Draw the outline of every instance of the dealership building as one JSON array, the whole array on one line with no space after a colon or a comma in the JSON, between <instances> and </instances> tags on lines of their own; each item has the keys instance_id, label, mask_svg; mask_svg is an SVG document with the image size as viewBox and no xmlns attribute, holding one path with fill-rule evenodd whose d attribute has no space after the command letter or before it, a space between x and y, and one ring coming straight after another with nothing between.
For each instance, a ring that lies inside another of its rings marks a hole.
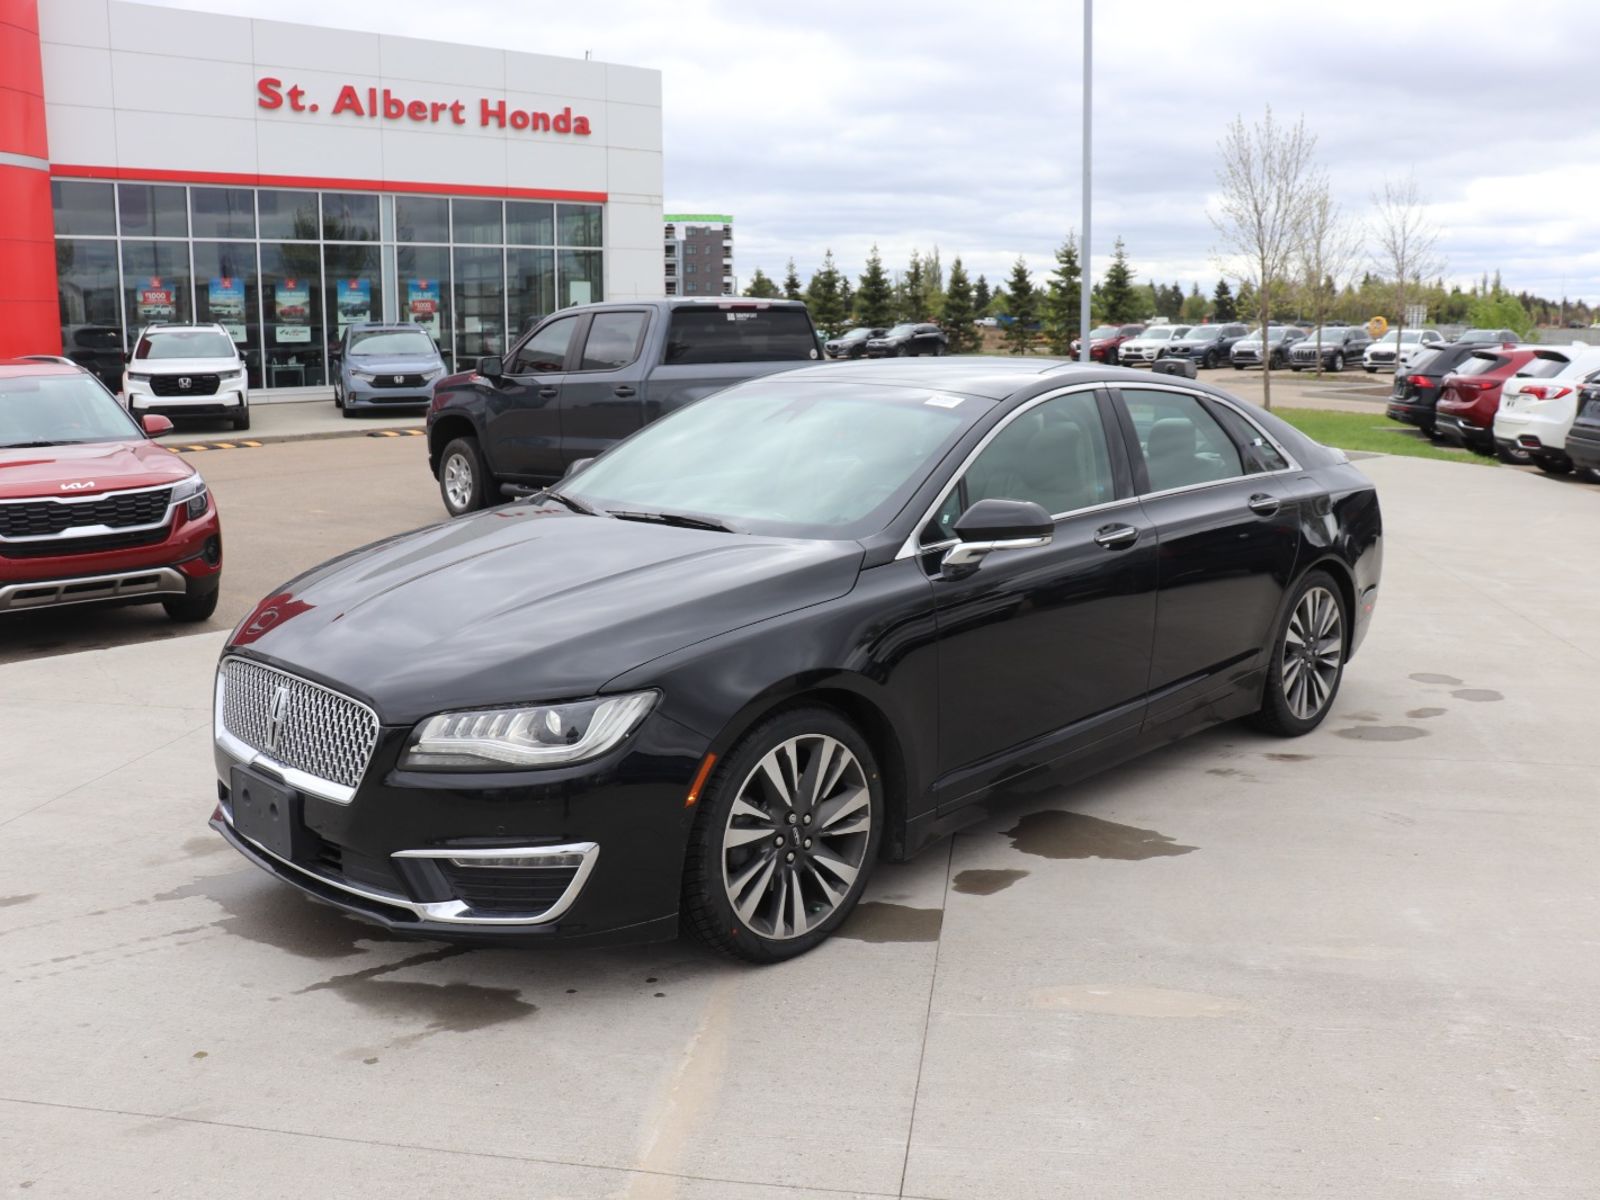
<instances>
[{"instance_id":1,"label":"dealership building","mask_svg":"<svg viewBox=\"0 0 1600 1200\"><path fill-rule=\"evenodd\" d=\"M661 78L653 69L104 0L0 0L0 356L63 353L86 363L115 360L144 325L160 321L219 321L246 352L253 388L284 390L325 386L330 349L352 321L409 320L428 328L450 363L499 353L526 324L558 308L596 300L660 296L663 291Z\"/></svg>"}]
</instances>

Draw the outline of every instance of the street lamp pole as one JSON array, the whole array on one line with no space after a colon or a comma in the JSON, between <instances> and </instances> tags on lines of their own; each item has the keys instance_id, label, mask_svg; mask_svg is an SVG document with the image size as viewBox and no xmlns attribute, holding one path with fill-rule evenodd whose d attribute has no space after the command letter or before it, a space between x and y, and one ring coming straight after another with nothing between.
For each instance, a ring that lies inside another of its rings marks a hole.
<instances>
[{"instance_id":1,"label":"street lamp pole","mask_svg":"<svg viewBox=\"0 0 1600 1200\"><path fill-rule=\"evenodd\" d=\"M1092 360L1089 335L1091 326L1091 198L1092 76L1092 0L1083 0L1084 28L1083 33L1082 162L1081 188L1082 192L1082 213L1080 247L1080 361L1086 364Z\"/></svg>"}]
</instances>

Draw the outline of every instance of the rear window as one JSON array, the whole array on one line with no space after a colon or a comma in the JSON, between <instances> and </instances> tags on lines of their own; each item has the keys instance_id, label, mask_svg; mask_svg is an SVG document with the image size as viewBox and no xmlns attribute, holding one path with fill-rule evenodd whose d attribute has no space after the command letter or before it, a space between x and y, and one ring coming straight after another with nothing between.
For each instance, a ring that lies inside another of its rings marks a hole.
<instances>
[{"instance_id":1,"label":"rear window","mask_svg":"<svg viewBox=\"0 0 1600 1200\"><path fill-rule=\"evenodd\" d=\"M1537 355L1516 372L1517 377L1534 378L1548 378L1558 375L1570 365L1570 361L1564 358L1541 356Z\"/></svg>"},{"instance_id":2,"label":"rear window","mask_svg":"<svg viewBox=\"0 0 1600 1200\"><path fill-rule=\"evenodd\" d=\"M1487 373L1507 361L1499 356L1474 354L1462 363L1458 368L1456 373L1462 375L1477 375Z\"/></svg>"},{"instance_id":3,"label":"rear window","mask_svg":"<svg viewBox=\"0 0 1600 1200\"><path fill-rule=\"evenodd\" d=\"M665 358L666 364L684 364L801 361L817 358L817 344L806 311L794 308L717 308L696 306L673 309Z\"/></svg>"}]
</instances>

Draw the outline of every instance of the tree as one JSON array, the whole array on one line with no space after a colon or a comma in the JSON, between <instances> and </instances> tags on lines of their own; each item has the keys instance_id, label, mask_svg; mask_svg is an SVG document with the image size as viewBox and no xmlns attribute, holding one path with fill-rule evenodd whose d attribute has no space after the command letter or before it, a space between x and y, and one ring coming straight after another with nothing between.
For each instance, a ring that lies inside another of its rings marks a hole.
<instances>
[{"instance_id":1,"label":"tree","mask_svg":"<svg viewBox=\"0 0 1600 1200\"><path fill-rule=\"evenodd\" d=\"M1191 293L1183 300L1180 310L1180 317L1183 322L1191 325L1200 324L1206 319L1209 309L1206 299L1202 296L1197 283L1192 285Z\"/></svg>"},{"instance_id":2,"label":"tree","mask_svg":"<svg viewBox=\"0 0 1600 1200\"><path fill-rule=\"evenodd\" d=\"M905 322L919 322L926 319L928 308L928 280L924 262L914 248L906 271L900 279L896 306L898 319Z\"/></svg>"},{"instance_id":3,"label":"tree","mask_svg":"<svg viewBox=\"0 0 1600 1200\"><path fill-rule=\"evenodd\" d=\"M925 282L926 308L925 319L935 321L940 318L945 288L945 275L937 244L931 253L923 258Z\"/></svg>"},{"instance_id":4,"label":"tree","mask_svg":"<svg viewBox=\"0 0 1600 1200\"><path fill-rule=\"evenodd\" d=\"M777 298L782 294L777 284L758 267L755 269L744 293L746 297L770 299Z\"/></svg>"},{"instance_id":5,"label":"tree","mask_svg":"<svg viewBox=\"0 0 1600 1200\"><path fill-rule=\"evenodd\" d=\"M815 324L821 331L830 336L839 333L843 328L847 315L845 311L841 289L841 275L834 263L832 252L829 248L825 254L822 266L814 273L805 293L805 299Z\"/></svg>"},{"instance_id":6,"label":"tree","mask_svg":"<svg viewBox=\"0 0 1600 1200\"><path fill-rule=\"evenodd\" d=\"M1525 305L1517 298L1506 294L1480 297L1472 302L1465 318L1468 325L1479 328L1510 328L1522 338L1532 334L1534 323Z\"/></svg>"},{"instance_id":7,"label":"tree","mask_svg":"<svg viewBox=\"0 0 1600 1200\"><path fill-rule=\"evenodd\" d=\"M1405 320L1408 294L1412 288L1420 289L1422 278L1442 273L1442 263L1435 250L1439 230L1426 215L1426 204L1419 192L1414 173L1399 180L1385 178L1381 191L1373 193L1373 202L1376 208L1377 263L1379 270L1392 276L1394 290L1396 342L1399 346ZM1496 271L1495 292L1499 293L1499 275Z\"/></svg>"},{"instance_id":8,"label":"tree","mask_svg":"<svg viewBox=\"0 0 1600 1200\"><path fill-rule=\"evenodd\" d=\"M1012 320L1005 327L1003 339L1011 354L1025 354L1032 339L1037 320L1037 296L1024 258L1019 256L1014 265L1008 283L1008 313Z\"/></svg>"},{"instance_id":9,"label":"tree","mask_svg":"<svg viewBox=\"0 0 1600 1200\"><path fill-rule=\"evenodd\" d=\"M868 258L865 271L859 278L859 285L856 295L856 311L861 324L871 327L886 327L893 322L893 296L890 281L884 269L878 248L875 243Z\"/></svg>"},{"instance_id":10,"label":"tree","mask_svg":"<svg viewBox=\"0 0 1600 1200\"><path fill-rule=\"evenodd\" d=\"M1077 332L1080 313L1082 278L1075 233L1069 233L1068 237L1058 248L1055 255L1055 268L1048 279L1043 300L1043 325L1050 354L1071 358L1071 341Z\"/></svg>"},{"instance_id":11,"label":"tree","mask_svg":"<svg viewBox=\"0 0 1600 1200\"><path fill-rule=\"evenodd\" d=\"M840 294L842 313L841 328L848 328L857 323L855 319L856 295L852 288L847 274L840 271Z\"/></svg>"},{"instance_id":12,"label":"tree","mask_svg":"<svg viewBox=\"0 0 1600 1200\"><path fill-rule=\"evenodd\" d=\"M1231 323L1238 319L1234 296L1225 279L1220 279L1214 291L1212 299L1212 315L1214 320L1220 323Z\"/></svg>"},{"instance_id":13,"label":"tree","mask_svg":"<svg viewBox=\"0 0 1600 1200\"><path fill-rule=\"evenodd\" d=\"M950 348L954 353L967 353L977 350L979 339L974 323L975 313L973 290L961 261L958 255L950 266L948 287L944 294L942 306L942 325L947 335Z\"/></svg>"},{"instance_id":14,"label":"tree","mask_svg":"<svg viewBox=\"0 0 1600 1200\"><path fill-rule=\"evenodd\" d=\"M1287 128L1275 122L1269 105L1262 121L1248 128L1240 115L1230 124L1219 146L1220 161L1217 174L1221 192L1220 212L1210 215L1238 280L1255 284L1263 334L1270 325L1273 285L1287 276L1307 204L1307 182L1316 138L1307 132L1303 118ZM1271 408L1270 355L1263 353L1263 407Z\"/></svg>"},{"instance_id":15,"label":"tree","mask_svg":"<svg viewBox=\"0 0 1600 1200\"><path fill-rule=\"evenodd\" d=\"M1102 319L1110 324L1123 324L1137 320L1139 303L1133 284L1135 273L1130 268L1124 243L1120 237L1114 243L1113 260L1096 291L1100 302Z\"/></svg>"},{"instance_id":16,"label":"tree","mask_svg":"<svg viewBox=\"0 0 1600 1200\"><path fill-rule=\"evenodd\" d=\"M783 285L783 294L785 298L793 300L802 298L801 286L793 257L788 260L786 274Z\"/></svg>"},{"instance_id":17,"label":"tree","mask_svg":"<svg viewBox=\"0 0 1600 1200\"><path fill-rule=\"evenodd\" d=\"M1307 303L1306 310L1316 324L1317 372L1321 374L1322 327L1339 295L1338 280L1352 271L1361 249L1355 229L1344 219L1340 206L1333 200L1329 180L1324 172L1313 172L1308 185L1308 196L1296 250L1296 259Z\"/></svg>"},{"instance_id":18,"label":"tree","mask_svg":"<svg viewBox=\"0 0 1600 1200\"><path fill-rule=\"evenodd\" d=\"M985 314L989 307L992 296L991 289L985 277L981 272L974 286L973 299L974 309L980 314Z\"/></svg>"}]
</instances>

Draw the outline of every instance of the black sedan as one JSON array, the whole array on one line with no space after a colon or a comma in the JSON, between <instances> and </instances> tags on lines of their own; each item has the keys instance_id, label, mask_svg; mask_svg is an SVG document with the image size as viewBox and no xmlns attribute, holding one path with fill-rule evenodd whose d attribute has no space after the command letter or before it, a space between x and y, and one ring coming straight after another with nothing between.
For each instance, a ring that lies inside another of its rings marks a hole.
<instances>
[{"instance_id":1,"label":"black sedan","mask_svg":"<svg viewBox=\"0 0 1600 1200\"><path fill-rule=\"evenodd\" d=\"M1215 389L1109 367L969 359L924 364L864 363L795 370L741 384L666 416L531 498L356 550L288 583L235 629L218 665L214 729L220 800L210 823L248 860L315 897L409 934L505 939L654 940L687 928L717 949L758 962L807 951L841 925L879 859L902 860L970 816L970 806L1024 777L1068 782L1220 721L1246 717L1271 734L1302 735L1323 721L1374 612L1382 560L1381 515L1373 486L1343 455Z\"/></svg>"},{"instance_id":2,"label":"black sedan","mask_svg":"<svg viewBox=\"0 0 1600 1200\"><path fill-rule=\"evenodd\" d=\"M1459 365L1484 348L1484 343L1457 341L1424 353L1409 367L1396 373L1386 412L1388 419L1413 426L1432 437L1435 430L1436 408L1447 376L1455 371Z\"/></svg>"},{"instance_id":3,"label":"black sedan","mask_svg":"<svg viewBox=\"0 0 1600 1200\"><path fill-rule=\"evenodd\" d=\"M1600 384L1589 384L1580 389L1577 404L1577 415L1568 435L1565 448L1579 475L1592 482L1600 482Z\"/></svg>"},{"instance_id":4,"label":"black sedan","mask_svg":"<svg viewBox=\"0 0 1600 1200\"><path fill-rule=\"evenodd\" d=\"M866 343L871 339L881 338L889 331L885 328L857 327L824 342L824 351L829 358L858 358L866 356Z\"/></svg>"},{"instance_id":5,"label":"black sedan","mask_svg":"<svg viewBox=\"0 0 1600 1200\"><path fill-rule=\"evenodd\" d=\"M868 339L865 348L867 357L890 357L925 355L943 356L947 351L947 337L938 326L930 323L902 323L891 328L880 337Z\"/></svg>"}]
</instances>

